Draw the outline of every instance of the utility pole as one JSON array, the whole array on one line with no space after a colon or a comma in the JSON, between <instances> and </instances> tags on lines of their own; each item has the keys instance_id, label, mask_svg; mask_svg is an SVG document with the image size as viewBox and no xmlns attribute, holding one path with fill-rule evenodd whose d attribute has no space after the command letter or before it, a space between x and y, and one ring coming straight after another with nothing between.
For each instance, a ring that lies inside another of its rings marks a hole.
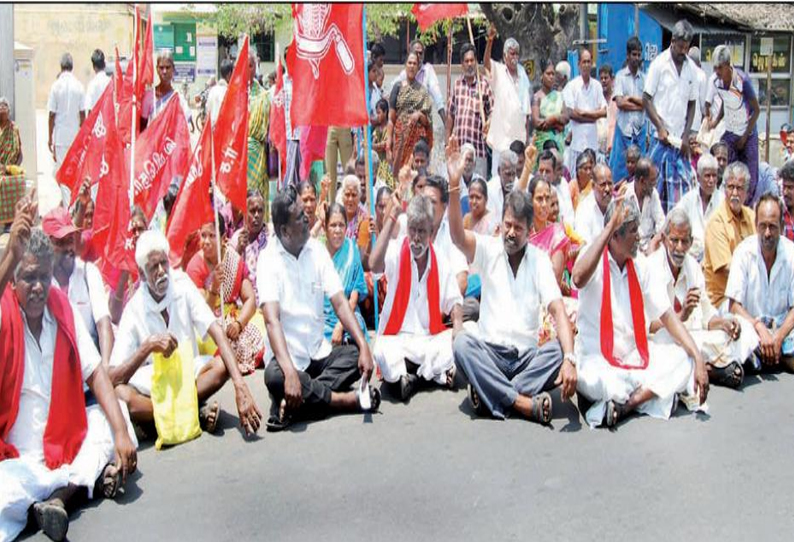
<instances>
[{"instance_id":1,"label":"utility pole","mask_svg":"<svg viewBox=\"0 0 794 542\"><path fill-rule=\"evenodd\" d=\"M0 96L4 96L9 100L10 108L11 118L15 120L14 79L14 36L13 13L13 3L0 3Z\"/></svg>"}]
</instances>

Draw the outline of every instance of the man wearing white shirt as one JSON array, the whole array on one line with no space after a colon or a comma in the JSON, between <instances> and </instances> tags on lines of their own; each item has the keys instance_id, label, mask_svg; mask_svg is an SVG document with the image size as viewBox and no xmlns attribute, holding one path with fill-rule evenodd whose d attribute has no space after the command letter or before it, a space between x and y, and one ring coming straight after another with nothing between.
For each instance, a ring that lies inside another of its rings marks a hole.
<instances>
[{"instance_id":1,"label":"man wearing white shirt","mask_svg":"<svg viewBox=\"0 0 794 542\"><path fill-rule=\"evenodd\" d=\"M73 140L85 119L85 96L83 86L72 73L73 65L72 55L65 52L60 61L61 72L50 90L47 107L49 112L48 135L48 147L56 164L56 170L59 168Z\"/></svg>"},{"instance_id":2,"label":"man wearing white shirt","mask_svg":"<svg viewBox=\"0 0 794 542\"><path fill-rule=\"evenodd\" d=\"M592 67L592 55L588 48L581 48L579 52L579 67L580 75L568 82L563 91L563 99L567 114L570 119L571 143L566 150L565 163L569 171L575 171L576 163L579 155L586 149L598 150L598 134L596 124L598 120L607 116L607 105L600 82L590 77L590 71Z\"/></svg>"},{"instance_id":3,"label":"man wearing white shirt","mask_svg":"<svg viewBox=\"0 0 794 542\"><path fill-rule=\"evenodd\" d=\"M131 417L138 422L151 423L154 417L151 395L154 370L153 354L158 353L168 357L181 345L191 345L196 378L197 401L201 404L221 388L227 380L232 379L240 422L246 433L254 433L259 429L261 415L239 370L235 356L223 330L200 292L184 272L170 269L168 257L170 248L164 235L159 230L148 230L140 235L136 245L135 258L142 282L124 309L119 325L116 340L111 357L109 373L118 395L129 406ZM219 405L216 400L212 405L201 406L199 413L200 422L206 431L214 433L220 413ZM218 348L218 357L199 356L197 338L211 337Z\"/></svg>"},{"instance_id":4,"label":"man wearing white shirt","mask_svg":"<svg viewBox=\"0 0 794 542\"><path fill-rule=\"evenodd\" d=\"M692 126L692 131L699 132L706 109L707 85L707 77L701 66L701 52L698 47L694 46L689 49L688 56L694 65L695 80L697 87L697 97Z\"/></svg>"},{"instance_id":5,"label":"man wearing white shirt","mask_svg":"<svg viewBox=\"0 0 794 542\"><path fill-rule=\"evenodd\" d=\"M573 225L575 218L568 182L563 178L561 169L557 167L558 161L558 154L551 150L544 150L540 155L538 159L538 175L547 180L557 194L561 219L563 223Z\"/></svg>"},{"instance_id":6,"label":"man wearing white shirt","mask_svg":"<svg viewBox=\"0 0 794 542\"><path fill-rule=\"evenodd\" d=\"M730 311L751 321L760 343L759 352L762 363L769 367L781 367L788 372L794 372L794 293L794 244L781 235L783 224L783 202L774 195L766 194L760 198L756 207L755 224L758 233L743 240L737 247L734 253L725 294L730 301Z\"/></svg>"},{"instance_id":7,"label":"man wearing white shirt","mask_svg":"<svg viewBox=\"0 0 794 542\"><path fill-rule=\"evenodd\" d=\"M742 384L744 374L743 365L748 360L755 364L755 358L752 354L758 344L758 339L751 323L743 317L720 316L705 293L705 280L700 266L688 252L692 244L692 229L687 214L677 206L669 213L663 232L663 246L649 256L647 260L653 283L664 286L670 303L697 345L707 365L710 381L716 384L736 388ZM665 344L673 342L671 336L662 327L661 321L655 320L650 327L653 341Z\"/></svg>"},{"instance_id":8,"label":"man wearing white shirt","mask_svg":"<svg viewBox=\"0 0 794 542\"><path fill-rule=\"evenodd\" d=\"M690 162L689 134L691 130L699 93L694 63L686 56L694 32L690 23L682 19L674 26L670 47L654 59L649 68L643 94L643 101L646 113L655 128L654 139L650 148L650 156L657 168L659 176L657 189L665 212L669 211L693 185L693 174Z\"/></svg>"},{"instance_id":9,"label":"man wearing white shirt","mask_svg":"<svg viewBox=\"0 0 794 542\"><path fill-rule=\"evenodd\" d=\"M322 414L330 410L342 411L377 410L380 403L380 391L367 385L374 365L367 341L351 309L330 256L325 246L309 236L308 220L302 202L292 185L278 194L272 203L272 222L276 236L259 255L257 266L258 300L264 314L267 330L267 354L265 383L271 396L271 413L266 425L270 432L286 429L294 415L301 413ZM355 344L334 346L325 338L323 309L325 297L329 299L337 316ZM359 378L363 384L357 392L348 390Z\"/></svg>"},{"instance_id":10,"label":"man wearing white shirt","mask_svg":"<svg viewBox=\"0 0 794 542\"><path fill-rule=\"evenodd\" d=\"M705 153L699 158L697 166L697 174L700 187L696 190L689 190L675 207L682 209L687 215L689 219L693 241L689 253L698 263L703 260L705 248L704 239L706 225L709 219L722 203L724 199L724 191L717 189L718 177L718 162L711 154Z\"/></svg>"},{"instance_id":11,"label":"man wearing white shirt","mask_svg":"<svg viewBox=\"0 0 794 542\"><path fill-rule=\"evenodd\" d=\"M392 198L384 225L369 263L373 273L385 273L388 287L374 351L374 357L386 382L399 385L399 396L404 402L413 394L420 379L449 387L453 387L455 374L452 347L452 331L446 329L441 318L450 314L456 333L462 324L462 295L445 254L436 250L431 241L434 224L434 209L430 197L416 194L409 203L407 211L408 235L392 239L392 232L402 205L397 195Z\"/></svg>"},{"instance_id":12,"label":"man wearing white shirt","mask_svg":"<svg viewBox=\"0 0 794 542\"><path fill-rule=\"evenodd\" d=\"M598 164L593 170L594 182L594 190L584 198L577 209L574 229L586 243L584 250L594 241L604 228L604 216L607 208L613 197L613 181L610 169L604 164Z\"/></svg>"},{"instance_id":13,"label":"man wearing white shirt","mask_svg":"<svg viewBox=\"0 0 794 542\"><path fill-rule=\"evenodd\" d=\"M230 78L233 71L234 65L232 61L228 59L224 59L221 63L220 68L220 79L209 91L207 98L206 105L213 127L215 126L223 100L227 91Z\"/></svg>"},{"instance_id":14,"label":"man wearing white shirt","mask_svg":"<svg viewBox=\"0 0 794 542\"><path fill-rule=\"evenodd\" d=\"M589 310L579 312L577 323L578 392L587 400L594 403L586 410L585 419L591 427L603 424L612 428L629 413L635 411L665 420L671 415L677 394L685 394L692 398L687 405L694 408L695 398L704 404L708 390L708 374L699 349L673 310L662 286L653 282L647 263L643 257L637 258L639 245L639 211L634 199L612 200L607 210L605 228L586 252L577 259L572 272L573 283L579 290L579 305ZM649 326L653 320L660 320L676 344L662 345L648 341Z\"/></svg>"},{"instance_id":15,"label":"man wearing white shirt","mask_svg":"<svg viewBox=\"0 0 794 542\"><path fill-rule=\"evenodd\" d=\"M656 250L661 239L661 233L665 221L665 217L658 194L655 189L657 176L656 168L648 158L640 158L637 163L635 170L635 180L630 185L628 195L635 200L640 210L639 232L640 236L640 251L647 255Z\"/></svg>"},{"instance_id":16,"label":"man wearing white shirt","mask_svg":"<svg viewBox=\"0 0 794 542\"><path fill-rule=\"evenodd\" d=\"M445 102L438 79L432 64L424 62L424 44L419 40L413 40L410 45L412 53L416 54L418 63L421 66L416 76L416 80L426 88L443 123L446 123L446 119ZM405 80L406 76L404 68L392 84L395 85Z\"/></svg>"},{"instance_id":17,"label":"man wearing white shirt","mask_svg":"<svg viewBox=\"0 0 794 542\"><path fill-rule=\"evenodd\" d=\"M101 96L110 80L109 76L105 72L106 65L105 60L105 56L102 50L97 49L92 53L91 60L95 75L89 83L86 90L84 108L86 117L94 107Z\"/></svg>"},{"instance_id":18,"label":"man wearing white shirt","mask_svg":"<svg viewBox=\"0 0 794 542\"><path fill-rule=\"evenodd\" d=\"M562 383L562 399L566 400L573 395L576 385L576 375L572 329L565 310L549 257L528 242L533 210L532 202L527 192L515 191L508 194L501 224L501 238L485 237L464 230L460 212L459 189L463 163L457 148L457 141L453 138L446 147L450 184L450 229L453 241L480 274L483 283L477 332L456 332L453 347L456 363L469 380L469 398L476 413L488 413L500 419L512 410L531 420L545 424L550 422L552 415L552 399L546 391ZM539 315L541 305L553 316L558 339L538 345Z\"/></svg>"},{"instance_id":19,"label":"man wearing white shirt","mask_svg":"<svg viewBox=\"0 0 794 542\"><path fill-rule=\"evenodd\" d=\"M503 205L506 195L512 191L516 180L518 159L517 155L510 150L500 153L497 174L487 182L488 190L487 210L493 212L495 217L500 220L503 214Z\"/></svg>"}]
</instances>

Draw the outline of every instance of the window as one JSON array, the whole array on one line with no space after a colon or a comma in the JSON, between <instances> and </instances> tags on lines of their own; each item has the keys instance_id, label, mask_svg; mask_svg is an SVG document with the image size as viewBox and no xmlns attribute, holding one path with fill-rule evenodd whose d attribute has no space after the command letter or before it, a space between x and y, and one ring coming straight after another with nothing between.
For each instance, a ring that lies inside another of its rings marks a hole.
<instances>
[{"instance_id":1,"label":"window","mask_svg":"<svg viewBox=\"0 0 794 542\"><path fill-rule=\"evenodd\" d=\"M791 37L787 35L775 35L773 39L773 53L771 59L771 103L772 107L788 107L791 102ZM769 57L760 55L761 38L770 36L751 36L750 48L749 71L757 92L759 104L762 108L767 106L767 87L766 74L769 64Z\"/></svg>"},{"instance_id":2,"label":"window","mask_svg":"<svg viewBox=\"0 0 794 542\"><path fill-rule=\"evenodd\" d=\"M713 61L712 56L714 49L719 45L728 45L731 51L732 63L735 67L744 68L745 62L745 49L746 39L744 35L738 34L701 34L701 45L702 63L712 65Z\"/></svg>"}]
</instances>

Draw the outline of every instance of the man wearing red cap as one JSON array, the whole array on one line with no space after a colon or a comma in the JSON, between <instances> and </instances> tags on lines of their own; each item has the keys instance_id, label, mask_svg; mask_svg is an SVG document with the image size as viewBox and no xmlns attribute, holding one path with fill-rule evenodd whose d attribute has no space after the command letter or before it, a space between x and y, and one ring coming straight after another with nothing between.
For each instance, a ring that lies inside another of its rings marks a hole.
<instances>
[{"instance_id":1,"label":"man wearing red cap","mask_svg":"<svg viewBox=\"0 0 794 542\"><path fill-rule=\"evenodd\" d=\"M54 250L53 284L66 294L70 302L82 319L100 353L103 364L107 368L114 342L114 335L110 317L108 296L99 269L92 263L83 261L76 253L80 231L74 224L68 211L59 206L43 217L42 228L51 240Z\"/></svg>"},{"instance_id":2,"label":"man wearing red cap","mask_svg":"<svg viewBox=\"0 0 794 542\"><path fill-rule=\"evenodd\" d=\"M32 227L37 213L36 198L32 195L21 200L17 206L8 246L0 258L0 540L14 539L25 527L31 505L34 518L47 536L54 540L63 540L68 529L67 501L81 487L86 487L90 498L94 491L100 491L107 497L113 497L127 476L136 469L136 442L99 355L81 319L77 317L66 295L57 288L52 288L54 254L49 238L40 230ZM99 404L87 404L83 389L85 383Z\"/></svg>"}]
</instances>

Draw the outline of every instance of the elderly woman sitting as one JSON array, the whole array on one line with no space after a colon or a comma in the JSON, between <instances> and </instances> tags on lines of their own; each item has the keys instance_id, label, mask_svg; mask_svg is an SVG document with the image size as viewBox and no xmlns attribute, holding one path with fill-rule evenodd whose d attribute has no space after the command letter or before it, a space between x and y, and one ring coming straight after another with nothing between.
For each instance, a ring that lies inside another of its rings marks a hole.
<instances>
[{"instance_id":1,"label":"elderly woman sitting","mask_svg":"<svg viewBox=\"0 0 794 542\"><path fill-rule=\"evenodd\" d=\"M19 166L22 162L22 151L21 140L17 126L10 118L10 108L9 101L4 97L0 97L0 174L6 174L6 166Z\"/></svg>"},{"instance_id":2,"label":"elderly woman sitting","mask_svg":"<svg viewBox=\"0 0 794 542\"><path fill-rule=\"evenodd\" d=\"M342 204L345 210L345 217L347 224L345 233L345 237L349 238L354 240L358 246L361 253L362 264L368 269L367 261L370 253L370 224L369 215L364 205L360 202L361 196L361 186L358 178L354 175L348 175L344 177L342 185Z\"/></svg>"}]
</instances>

